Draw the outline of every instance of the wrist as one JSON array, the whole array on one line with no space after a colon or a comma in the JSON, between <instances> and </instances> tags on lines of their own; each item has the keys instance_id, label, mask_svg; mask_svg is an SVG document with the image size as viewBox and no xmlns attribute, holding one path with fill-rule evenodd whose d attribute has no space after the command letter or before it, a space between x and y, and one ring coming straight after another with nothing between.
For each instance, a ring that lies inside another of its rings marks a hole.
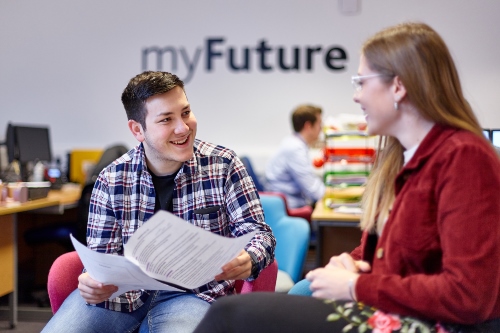
<instances>
[{"instance_id":1,"label":"wrist","mask_svg":"<svg viewBox=\"0 0 500 333\"><path fill-rule=\"evenodd\" d=\"M357 275L351 278L350 279L348 283L349 295L351 299L352 300L357 302L356 290L355 289L356 283L359 276Z\"/></svg>"}]
</instances>

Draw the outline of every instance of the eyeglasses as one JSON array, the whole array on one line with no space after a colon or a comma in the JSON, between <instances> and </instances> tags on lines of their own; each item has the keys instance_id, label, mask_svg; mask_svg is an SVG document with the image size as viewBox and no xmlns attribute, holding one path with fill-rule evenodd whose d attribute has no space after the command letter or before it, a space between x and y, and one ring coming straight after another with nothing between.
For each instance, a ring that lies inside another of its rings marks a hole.
<instances>
[{"instance_id":1,"label":"eyeglasses","mask_svg":"<svg viewBox=\"0 0 500 333\"><path fill-rule=\"evenodd\" d=\"M351 81L352 84L356 92L360 92L362 89L362 80L365 79L383 76L385 76L385 74L369 74L371 75L356 76L352 76Z\"/></svg>"}]
</instances>

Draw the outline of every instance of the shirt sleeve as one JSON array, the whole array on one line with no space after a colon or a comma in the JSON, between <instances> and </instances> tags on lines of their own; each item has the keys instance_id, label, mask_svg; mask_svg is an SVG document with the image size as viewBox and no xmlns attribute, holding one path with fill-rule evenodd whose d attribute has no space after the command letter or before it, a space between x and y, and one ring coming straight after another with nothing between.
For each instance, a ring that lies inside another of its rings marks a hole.
<instances>
[{"instance_id":1,"label":"shirt sleeve","mask_svg":"<svg viewBox=\"0 0 500 333\"><path fill-rule=\"evenodd\" d=\"M351 257L355 260L362 260L362 245L359 245L350 253Z\"/></svg>"},{"instance_id":2,"label":"shirt sleeve","mask_svg":"<svg viewBox=\"0 0 500 333\"><path fill-rule=\"evenodd\" d=\"M88 222L87 229L87 247L97 252L123 255L123 243L121 235L121 229L117 221L112 207L108 185L106 180L101 173L96 182L93 189L90 201Z\"/></svg>"},{"instance_id":3,"label":"shirt sleeve","mask_svg":"<svg viewBox=\"0 0 500 333\"><path fill-rule=\"evenodd\" d=\"M253 261L257 264L258 268L248 280L252 280L256 278L262 270L274 261L274 252L276 244L276 240L270 227L264 221L264 216L263 211L257 191L252 179L246 171L243 164L238 157L235 157L230 165L228 178L226 184L226 203L229 216L230 226L232 234L236 237L253 231L257 232L245 249L250 255Z\"/></svg>"},{"instance_id":4,"label":"shirt sleeve","mask_svg":"<svg viewBox=\"0 0 500 333\"><path fill-rule=\"evenodd\" d=\"M312 166L311 162L308 157L308 150L303 148L297 149L292 149L288 150L287 155L288 172L289 172L293 180L297 185L304 196L313 201L318 201L324 196L325 190L325 186L321 178L316 175Z\"/></svg>"}]
</instances>

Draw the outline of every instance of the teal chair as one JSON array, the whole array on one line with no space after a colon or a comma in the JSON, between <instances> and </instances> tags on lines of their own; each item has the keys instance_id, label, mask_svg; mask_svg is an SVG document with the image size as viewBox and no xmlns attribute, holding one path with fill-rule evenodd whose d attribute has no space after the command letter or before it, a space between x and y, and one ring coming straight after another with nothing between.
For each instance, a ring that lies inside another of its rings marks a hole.
<instances>
[{"instance_id":1,"label":"teal chair","mask_svg":"<svg viewBox=\"0 0 500 333\"><path fill-rule=\"evenodd\" d=\"M294 285L288 292L288 294L295 295L308 296L312 296L312 292L310 288L311 283L308 280L304 279Z\"/></svg>"},{"instance_id":2,"label":"teal chair","mask_svg":"<svg viewBox=\"0 0 500 333\"><path fill-rule=\"evenodd\" d=\"M265 216L266 223L271 227L277 242L275 254L278 264L278 279L276 289L279 292L287 292L297 282L302 279L304 265L309 247L310 231L310 224L303 218L287 216L284 200L278 195L261 194L260 197Z\"/></svg>"}]
</instances>

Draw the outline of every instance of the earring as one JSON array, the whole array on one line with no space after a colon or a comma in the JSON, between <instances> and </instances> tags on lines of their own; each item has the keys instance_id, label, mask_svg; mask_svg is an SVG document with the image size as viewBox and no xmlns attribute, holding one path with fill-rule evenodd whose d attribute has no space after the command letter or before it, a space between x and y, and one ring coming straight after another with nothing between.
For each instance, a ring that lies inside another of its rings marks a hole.
<instances>
[{"instance_id":1,"label":"earring","mask_svg":"<svg viewBox=\"0 0 500 333\"><path fill-rule=\"evenodd\" d=\"M398 110L399 104L398 106L398 101L396 101L395 100L394 105L395 110Z\"/></svg>"}]
</instances>

